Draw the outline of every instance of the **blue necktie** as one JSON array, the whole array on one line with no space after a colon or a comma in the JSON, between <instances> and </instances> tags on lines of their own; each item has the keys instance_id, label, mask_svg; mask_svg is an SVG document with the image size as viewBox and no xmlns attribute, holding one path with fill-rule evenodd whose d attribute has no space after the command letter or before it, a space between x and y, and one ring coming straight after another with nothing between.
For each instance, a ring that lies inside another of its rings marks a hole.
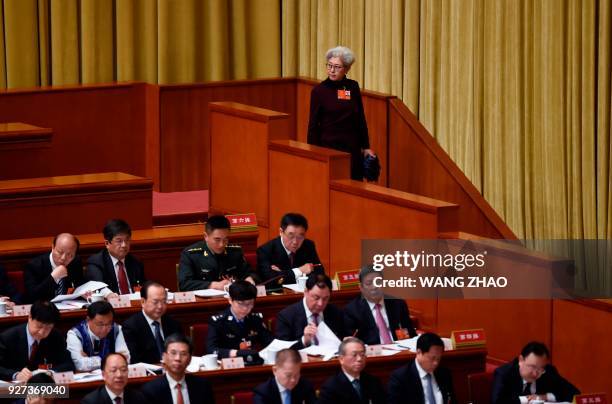
<instances>
[{"instance_id":1,"label":"blue necktie","mask_svg":"<svg viewBox=\"0 0 612 404\"><path fill-rule=\"evenodd\" d=\"M286 390L283 391L283 404L291 404L291 391L286 389Z\"/></svg>"},{"instance_id":2,"label":"blue necktie","mask_svg":"<svg viewBox=\"0 0 612 404\"><path fill-rule=\"evenodd\" d=\"M361 386L360 383L359 379L354 379L351 383L357 394L360 399L362 398Z\"/></svg>"},{"instance_id":3,"label":"blue necktie","mask_svg":"<svg viewBox=\"0 0 612 404\"><path fill-rule=\"evenodd\" d=\"M434 404L436 403L434 393L432 376L429 372L426 376L428 388L427 389L427 400L428 404Z\"/></svg>"},{"instance_id":4,"label":"blue necktie","mask_svg":"<svg viewBox=\"0 0 612 404\"><path fill-rule=\"evenodd\" d=\"M160 361L162 356L163 350L163 340L161 336L160 327L160 323L157 321L153 321L153 325L155 329L155 335L154 335L159 354L160 359Z\"/></svg>"},{"instance_id":5,"label":"blue necktie","mask_svg":"<svg viewBox=\"0 0 612 404\"><path fill-rule=\"evenodd\" d=\"M64 294L66 282L68 280L64 277L59 280L56 287L55 295L57 296L63 294Z\"/></svg>"}]
</instances>

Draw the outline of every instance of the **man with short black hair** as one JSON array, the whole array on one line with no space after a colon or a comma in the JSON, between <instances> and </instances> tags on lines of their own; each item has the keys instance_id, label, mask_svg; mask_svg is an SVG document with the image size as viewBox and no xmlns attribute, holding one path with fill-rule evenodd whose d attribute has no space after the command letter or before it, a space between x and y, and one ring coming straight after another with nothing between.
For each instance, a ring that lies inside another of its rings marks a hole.
<instances>
[{"instance_id":1,"label":"man with short black hair","mask_svg":"<svg viewBox=\"0 0 612 404\"><path fill-rule=\"evenodd\" d=\"M381 276L381 272L377 272L369 267L363 267L359 275L361 295L350 301L344 309L346 332L361 339L367 344L390 344L395 340L413 337L417 335L409 315L408 307L404 300L385 297L381 289L375 286L374 279Z\"/></svg>"},{"instance_id":2,"label":"man with short black hair","mask_svg":"<svg viewBox=\"0 0 612 404\"><path fill-rule=\"evenodd\" d=\"M140 391L132 389L126 387L128 383L128 361L124 356L118 353L111 353L102 360L101 367L104 381L104 385L89 393L82 399L81 404L134 404L147 403L146 399Z\"/></svg>"},{"instance_id":3,"label":"man with short black hair","mask_svg":"<svg viewBox=\"0 0 612 404\"><path fill-rule=\"evenodd\" d=\"M550 355L546 346L542 342L531 341L523 348L519 357L508 363L497 368L494 373L494 381L492 391L492 404L510 403L514 404L525 403L538 399L548 402L571 402L574 395L580 394L579 390L559 374L555 367L549 364Z\"/></svg>"},{"instance_id":4,"label":"man with short black hair","mask_svg":"<svg viewBox=\"0 0 612 404\"><path fill-rule=\"evenodd\" d=\"M51 252L47 252L34 258L26 264L24 272L25 298L26 302L31 303L37 300L52 300L55 296L66 294L69 288L74 288L79 286L84 282L83 269L81 259L78 255L79 241L74 235L67 233L62 233L53 238Z\"/></svg>"},{"instance_id":5,"label":"man with short black hair","mask_svg":"<svg viewBox=\"0 0 612 404\"><path fill-rule=\"evenodd\" d=\"M264 348L274 339L270 331L266 328L262 314L252 312L256 300L257 290L255 286L246 281L236 281L229 286L229 300L230 306L221 313L210 317L207 340L207 353L217 353L220 358L235 357L242 357L247 365L264 363L258 355L258 350Z\"/></svg>"},{"instance_id":6,"label":"man with short black hair","mask_svg":"<svg viewBox=\"0 0 612 404\"><path fill-rule=\"evenodd\" d=\"M20 324L6 330L0 334L0 379L24 382L32 376L32 371L38 369L40 365L45 365L56 371L66 371L75 370L69 353L66 349L66 341L60 332L53 327L60 321L60 313L54 304L46 301L37 301L31 307L27 325Z\"/></svg>"},{"instance_id":7,"label":"man with short black hair","mask_svg":"<svg viewBox=\"0 0 612 404\"><path fill-rule=\"evenodd\" d=\"M406 365L392 372L388 386L389 404L439 404L456 403L453 387L451 374L449 370L439 366L444 350L444 343L438 335L433 333L424 333L417 340L417 351L416 358Z\"/></svg>"},{"instance_id":8,"label":"man with short black hair","mask_svg":"<svg viewBox=\"0 0 612 404\"><path fill-rule=\"evenodd\" d=\"M147 383L142 387L142 391L151 403L158 404L200 404L214 404L214 397L210 383L204 378L193 375L186 374L186 369L191 360L193 348L191 340L182 334L172 334L165 339L165 350L163 356L163 364L166 371L165 375Z\"/></svg>"},{"instance_id":9,"label":"man with short black hair","mask_svg":"<svg viewBox=\"0 0 612 404\"><path fill-rule=\"evenodd\" d=\"M105 301L91 303L87 309L87 318L68 331L67 336L67 346L77 371L89 371L99 369L101 365L101 360L109 354L117 352L123 354L129 362L130 354L120 326L114 322L114 310L111 304Z\"/></svg>"},{"instance_id":10,"label":"man with short black hair","mask_svg":"<svg viewBox=\"0 0 612 404\"><path fill-rule=\"evenodd\" d=\"M175 320L166 314L167 304L167 293L164 287L160 284L149 280L142 288L140 292L141 298L142 311L132 315L123 324L122 330L131 356L130 363L137 363L141 362L155 364L161 361L164 348L164 343L165 337L175 333L182 333L181 325Z\"/></svg>"},{"instance_id":11,"label":"man with short black hair","mask_svg":"<svg viewBox=\"0 0 612 404\"><path fill-rule=\"evenodd\" d=\"M289 403L312 404L316 402L315 390L310 381L300 376L301 366L301 358L300 353L292 349L284 349L279 351L276 355L275 363L272 368L273 376L265 382L257 386L254 390L253 404L284 404Z\"/></svg>"},{"instance_id":12,"label":"man with short black hair","mask_svg":"<svg viewBox=\"0 0 612 404\"><path fill-rule=\"evenodd\" d=\"M378 378L363 371L366 365L366 355L365 344L359 339L355 337L347 337L341 343L338 350L339 354L338 358L341 366L341 370L338 374L327 379L322 386L318 403L321 404L382 404L386 403L386 395L382 382Z\"/></svg>"},{"instance_id":13,"label":"man with short black hair","mask_svg":"<svg viewBox=\"0 0 612 404\"><path fill-rule=\"evenodd\" d=\"M322 274L311 273L307 280L303 299L287 307L279 312L277 317L275 334L278 339L289 341L298 340L293 349L301 349L312 344L318 345L317 330L320 323L324 322L340 340L346 335L342 311L333 305L328 303L331 296L332 282L326 275Z\"/></svg>"},{"instance_id":14,"label":"man with short black hair","mask_svg":"<svg viewBox=\"0 0 612 404\"><path fill-rule=\"evenodd\" d=\"M89 257L87 261L87 269L86 274L88 280L100 281L106 283L111 291L117 294L129 294L134 292L145 283L144 265L130 253L129 254L132 233L131 228L128 223L121 219L112 219L108 221L103 230L105 249L98 253Z\"/></svg>"},{"instance_id":15,"label":"man with short black hair","mask_svg":"<svg viewBox=\"0 0 612 404\"><path fill-rule=\"evenodd\" d=\"M298 277L307 276L312 272L324 274L324 269L316 251L315 243L311 240L305 238L308 227L307 219L299 213L287 213L282 218L280 223L279 236L260 246L257 250L257 262L258 272L264 281L282 275L276 282L271 282L270 285L295 284Z\"/></svg>"},{"instance_id":16,"label":"man with short black hair","mask_svg":"<svg viewBox=\"0 0 612 404\"><path fill-rule=\"evenodd\" d=\"M248 280L254 283L250 268L244 257L241 246L235 245L228 245L230 226L230 221L223 215L214 215L209 217L205 225L204 240L193 244L184 249L181 254L178 271L179 287L181 291L187 291L205 289L213 289L222 290L234 280Z\"/></svg>"}]
</instances>

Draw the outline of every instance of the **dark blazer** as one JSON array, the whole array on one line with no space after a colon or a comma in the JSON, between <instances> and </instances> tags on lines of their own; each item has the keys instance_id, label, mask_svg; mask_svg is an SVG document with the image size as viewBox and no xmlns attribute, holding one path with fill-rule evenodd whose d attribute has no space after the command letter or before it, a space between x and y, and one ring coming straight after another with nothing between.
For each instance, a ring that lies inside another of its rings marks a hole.
<instances>
[{"instance_id":1,"label":"dark blazer","mask_svg":"<svg viewBox=\"0 0 612 404\"><path fill-rule=\"evenodd\" d=\"M141 391L151 403L158 404L172 404L173 402L169 383L165 374L141 386ZM187 386L190 403L200 403L205 404L214 403L214 395L210 383L204 378L192 375L186 374L185 379Z\"/></svg>"},{"instance_id":2,"label":"dark blazer","mask_svg":"<svg viewBox=\"0 0 612 404\"><path fill-rule=\"evenodd\" d=\"M275 334L276 338L289 341L298 340L298 343L291 348L302 349L304 346L301 340L305 328L307 323L306 313L303 304L303 300L301 300L285 308L279 312L276 318L276 327ZM328 304L323 313L324 321L329 328L335 333L337 337L341 340L347 335L345 329L342 311L332 304Z\"/></svg>"},{"instance_id":3,"label":"dark blazer","mask_svg":"<svg viewBox=\"0 0 612 404\"><path fill-rule=\"evenodd\" d=\"M359 296L350 301L344 309L344 316L345 326L348 334L353 335L356 329L357 333L356 336L367 344L380 344L381 342L378 328L367 300L363 296ZM404 300L394 299L384 299L385 308L389 322L389 327L395 341L398 339L395 332L398 328L406 328L411 337L417 336L416 331L411 321L407 305Z\"/></svg>"},{"instance_id":4,"label":"dark blazer","mask_svg":"<svg viewBox=\"0 0 612 404\"><path fill-rule=\"evenodd\" d=\"M369 404L381 404L386 403L386 394L382 382L376 377L362 372L359 378L361 386L361 399L355 389L343 371L327 379L321 387L318 404L354 404L358 403Z\"/></svg>"},{"instance_id":5,"label":"dark blazer","mask_svg":"<svg viewBox=\"0 0 612 404\"><path fill-rule=\"evenodd\" d=\"M265 382L255 387L254 391L253 404L282 404L280 393L276 381L274 377L271 377ZM300 378L299 382L291 391L291 402L297 404L314 404L316 401L316 397L314 388L310 382L306 379Z\"/></svg>"},{"instance_id":6,"label":"dark blazer","mask_svg":"<svg viewBox=\"0 0 612 404\"><path fill-rule=\"evenodd\" d=\"M0 296L6 296L10 298L14 302L18 304L21 303L21 295L16 288L9 278L5 269L1 264L0 266Z\"/></svg>"},{"instance_id":7,"label":"dark blazer","mask_svg":"<svg viewBox=\"0 0 612 404\"><path fill-rule=\"evenodd\" d=\"M288 284L292 284L296 283L295 275L291 269L299 267L307 263L317 264L321 263L316 251L315 243L311 240L305 239L302 245L296 252L294 258L294 265L292 266L289 258L282 244L280 236L260 246L257 250L257 270L264 281L279 275L283 274L283 279L282 283ZM323 266L318 266L314 268L314 272L323 274L324 270ZM276 265L282 272L275 271L271 269L271 265Z\"/></svg>"},{"instance_id":8,"label":"dark blazer","mask_svg":"<svg viewBox=\"0 0 612 404\"><path fill-rule=\"evenodd\" d=\"M492 390L492 403L520 403L519 396L522 395L523 387L523 380L519 373L518 358L513 359L515 360L497 368L494 373L494 380ZM555 367L551 365L547 365L544 373L536 381L536 394L554 393L557 402L567 401L571 402L574 395L580 394L580 391L568 381L559 375Z\"/></svg>"},{"instance_id":9,"label":"dark blazer","mask_svg":"<svg viewBox=\"0 0 612 404\"><path fill-rule=\"evenodd\" d=\"M81 404L116 404L111 401L110 397L107 392L105 386L101 386L96 389L88 394L81 400ZM143 404L147 403L147 399L145 397L140 391L136 390L126 387L124 391L123 398L123 404L138 404L142 403Z\"/></svg>"},{"instance_id":10,"label":"dark blazer","mask_svg":"<svg viewBox=\"0 0 612 404\"><path fill-rule=\"evenodd\" d=\"M56 295L57 284L51 276L52 269L49 256L50 251L34 258L26 264L24 272L25 296L25 301L31 303L37 300L52 300ZM83 269L81 259L77 254L67 267L68 272L67 281L64 286L63 295L67 292L68 287L77 287L84 283Z\"/></svg>"},{"instance_id":11,"label":"dark blazer","mask_svg":"<svg viewBox=\"0 0 612 404\"><path fill-rule=\"evenodd\" d=\"M408 364L399 368L392 372L388 385L388 390L389 404L424 404L425 398L423 388L414 359ZM443 403L456 403L452 382L452 377L449 370L439 366L434 372L434 376L443 396Z\"/></svg>"},{"instance_id":12,"label":"dark blazer","mask_svg":"<svg viewBox=\"0 0 612 404\"><path fill-rule=\"evenodd\" d=\"M100 252L89 257L87 261L87 267L86 276L87 280L101 281L107 284L110 290L119 294L119 287L113 264L108 250L105 249ZM143 285L146 281L144 273L144 267L142 263L132 255L128 254L125 259L124 263L130 285L133 291L134 286L138 284Z\"/></svg>"},{"instance_id":13,"label":"dark blazer","mask_svg":"<svg viewBox=\"0 0 612 404\"><path fill-rule=\"evenodd\" d=\"M71 357L66 348L66 342L64 337L58 330L53 329L46 339L40 340L35 357L32 363L28 363L29 351L26 330L27 324L20 324L6 330L0 334L0 379L7 380L11 380L14 373L21 371L25 366L32 370L38 369L39 364L44 363L51 364L54 371L74 371L74 366Z\"/></svg>"},{"instance_id":14,"label":"dark blazer","mask_svg":"<svg viewBox=\"0 0 612 404\"><path fill-rule=\"evenodd\" d=\"M233 348L238 350L238 356L246 356L255 354L272 342L274 338L264 323L263 314L255 312L249 313L243 320L242 326L238 324L229 307L221 313L209 317L206 347L208 353L217 353L220 359L229 357L230 352ZM240 350L240 345L243 340L251 343L251 349Z\"/></svg>"},{"instance_id":15,"label":"dark blazer","mask_svg":"<svg viewBox=\"0 0 612 404\"><path fill-rule=\"evenodd\" d=\"M150 326L144 316L143 312L139 311L128 318L123 324L122 330L130 353L130 359L131 363L137 363L141 362L154 364L161 361L153 333ZM182 333L182 328L180 324L165 313L161 319L161 324L164 338L175 333Z\"/></svg>"}]
</instances>

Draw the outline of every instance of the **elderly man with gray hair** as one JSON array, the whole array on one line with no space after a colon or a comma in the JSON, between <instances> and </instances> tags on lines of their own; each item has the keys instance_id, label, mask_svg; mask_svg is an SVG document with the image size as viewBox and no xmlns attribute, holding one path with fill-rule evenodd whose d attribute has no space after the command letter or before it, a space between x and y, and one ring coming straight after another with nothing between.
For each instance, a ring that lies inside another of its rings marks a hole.
<instances>
[{"instance_id":1,"label":"elderly man with gray hair","mask_svg":"<svg viewBox=\"0 0 612 404\"><path fill-rule=\"evenodd\" d=\"M354 404L358 403L369 404L378 404L386 403L386 395L382 382L376 377L364 372L363 371L366 365L366 355L365 344L359 339L355 337L348 337L343 340L339 346L339 360L341 367L341 371L336 375L331 377L324 382L320 393L319 404Z\"/></svg>"},{"instance_id":2,"label":"elderly man with gray hair","mask_svg":"<svg viewBox=\"0 0 612 404\"><path fill-rule=\"evenodd\" d=\"M360 181L364 178L363 167L363 157L376 154L370 149L368 132L359 85L356 81L346 78L348 73L355 59L353 52L348 48L341 46L329 49L326 55L326 67L328 78L312 89L310 107L310 114L307 139L309 144L340 150L351 154L351 178Z\"/></svg>"}]
</instances>

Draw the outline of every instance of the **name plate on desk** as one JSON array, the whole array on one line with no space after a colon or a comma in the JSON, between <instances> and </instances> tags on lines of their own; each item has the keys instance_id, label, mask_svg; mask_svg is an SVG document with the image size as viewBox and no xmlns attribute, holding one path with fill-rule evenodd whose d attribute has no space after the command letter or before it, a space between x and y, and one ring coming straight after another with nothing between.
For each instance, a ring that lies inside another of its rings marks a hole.
<instances>
[{"instance_id":1,"label":"name plate on desk","mask_svg":"<svg viewBox=\"0 0 612 404\"><path fill-rule=\"evenodd\" d=\"M258 285L256 286L257 290L257 297L265 297L267 294L265 285Z\"/></svg>"},{"instance_id":2,"label":"name plate on desk","mask_svg":"<svg viewBox=\"0 0 612 404\"><path fill-rule=\"evenodd\" d=\"M243 368L245 367L244 360L242 357L237 357L233 358L226 358L222 359L222 365L223 369L236 369Z\"/></svg>"},{"instance_id":3,"label":"name plate on desk","mask_svg":"<svg viewBox=\"0 0 612 404\"><path fill-rule=\"evenodd\" d=\"M117 297L113 298L109 298L108 301L112 306L114 308L122 308L131 307L130 295L120 295Z\"/></svg>"},{"instance_id":4,"label":"name plate on desk","mask_svg":"<svg viewBox=\"0 0 612 404\"><path fill-rule=\"evenodd\" d=\"M605 393L596 393L592 394L582 394L574 396L573 404L607 404L607 397Z\"/></svg>"},{"instance_id":5,"label":"name plate on desk","mask_svg":"<svg viewBox=\"0 0 612 404\"><path fill-rule=\"evenodd\" d=\"M471 329L467 330L452 331L451 335L451 340L453 349L483 347L486 345L486 339L484 329Z\"/></svg>"},{"instance_id":6,"label":"name plate on desk","mask_svg":"<svg viewBox=\"0 0 612 404\"><path fill-rule=\"evenodd\" d=\"M56 384L68 384L74 381L74 374L71 370L66 372L58 372L53 374L53 378Z\"/></svg>"},{"instance_id":7,"label":"name plate on desk","mask_svg":"<svg viewBox=\"0 0 612 404\"><path fill-rule=\"evenodd\" d=\"M369 357L382 356L382 346L377 344L378 345L368 345L366 348L366 356Z\"/></svg>"},{"instance_id":8,"label":"name plate on desk","mask_svg":"<svg viewBox=\"0 0 612 404\"><path fill-rule=\"evenodd\" d=\"M174 295L174 302L177 303L192 303L196 301L195 294L192 292L175 292Z\"/></svg>"},{"instance_id":9,"label":"name plate on desk","mask_svg":"<svg viewBox=\"0 0 612 404\"><path fill-rule=\"evenodd\" d=\"M27 305L15 305L13 308L13 316L27 316L30 314L31 304Z\"/></svg>"},{"instance_id":10,"label":"name plate on desk","mask_svg":"<svg viewBox=\"0 0 612 404\"><path fill-rule=\"evenodd\" d=\"M230 222L231 227L230 228L230 232L253 230L257 230L257 219L255 213L249 213L245 214L226 215L226 217Z\"/></svg>"},{"instance_id":11,"label":"name plate on desk","mask_svg":"<svg viewBox=\"0 0 612 404\"><path fill-rule=\"evenodd\" d=\"M147 375L146 368L143 366L130 366L128 370L128 378L146 377Z\"/></svg>"},{"instance_id":12,"label":"name plate on desk","mask_svg":"<svg viewBox=\"0 0 612 404\"><path fill-rule=\"evenodd\" d=\"M355 269L357 270L353 270L336 272L334 279L337 283L339 289L353 288L359 285L359 275L360 269Z\"/></svg>"}]
</instances>

